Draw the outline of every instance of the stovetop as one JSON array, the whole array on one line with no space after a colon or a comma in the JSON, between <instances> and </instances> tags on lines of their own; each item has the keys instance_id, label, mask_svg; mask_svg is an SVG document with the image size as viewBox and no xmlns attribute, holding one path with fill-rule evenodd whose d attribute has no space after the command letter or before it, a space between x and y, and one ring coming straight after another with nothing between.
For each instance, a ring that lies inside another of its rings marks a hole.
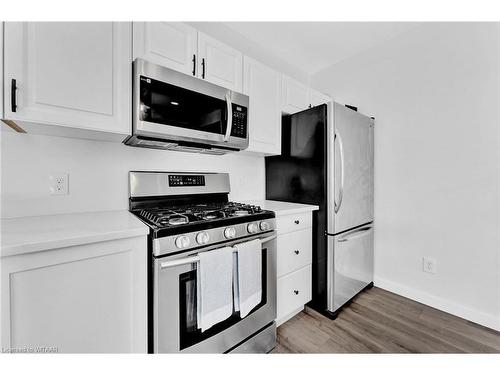
<instances>
[{"instance_id":1,"label":"stovetop","mask_svg":"<svg viewBox=\"0 0 500 375\"><path fill-rule=\"evenodd\" d=\"M215 202L205 204L201 203L176 206L169 206L153 207L133 210L131 211L149 225L152 230L155 237L159 237L199 230L203 230L217 227L230 225L275 217L274 212L261 209L261 207L244 203L230 202Z\"/></svg>"}]
</instances>

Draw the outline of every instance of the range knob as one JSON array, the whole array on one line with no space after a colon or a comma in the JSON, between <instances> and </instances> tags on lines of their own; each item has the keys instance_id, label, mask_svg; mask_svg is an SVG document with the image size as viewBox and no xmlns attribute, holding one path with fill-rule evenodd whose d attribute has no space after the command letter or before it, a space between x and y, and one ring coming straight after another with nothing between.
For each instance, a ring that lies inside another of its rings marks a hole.
<instances>
[{"instance_id":1,"label":"range knob","mask_svg":"<svg viewBox=\"0 0 500 375\"><path fill-rule=\"evenodd\" d=\"M257 233L259 230L259 228L257 224L255 223L251 223L247 225L247 231L252 234Z\"/></svg>"},{"instance_id":2,"label":"range knob","mask_svg":"<svg viewBox=\"0 0 500 375\"><path fill-rule=\"evenodd\" d=\"M177 248L182 249L187 248L190 244L190 238L184 235L180 235L182 236L178 236L175 241L175 244Z\"/></svg>"},{"instance_id":3,"label":"range knob","mask_svg":"<svg viewBox=\"0 0 500 375\"><path fill-rule=\"evenodd\" d=\"M196 236L196 240L198 244L203 245L208 243L210 239L209 234L206 232L205 231L198 233Z\"/></svg>"},{"instance_id":4,"label":"range knob","mask_svg":"<svg viewBox=\"0 0 500 375\"><path fill-rule=\"evenodd\" d=\"M226 227L224 231L224 235L227 239L231 239L236 237L236 231L234 227Z\"/></svg>"},{"instance_id":5,"label":"range knob","mask_svg":"<svg viewBox=\"0 0 500 375\"><path fill-rule=\"evenodd\" d=\"M270 225L267 221L264 221L260 222L259 226L262 231L266 231L270 229Z\"/></svg>"}]
</instances>

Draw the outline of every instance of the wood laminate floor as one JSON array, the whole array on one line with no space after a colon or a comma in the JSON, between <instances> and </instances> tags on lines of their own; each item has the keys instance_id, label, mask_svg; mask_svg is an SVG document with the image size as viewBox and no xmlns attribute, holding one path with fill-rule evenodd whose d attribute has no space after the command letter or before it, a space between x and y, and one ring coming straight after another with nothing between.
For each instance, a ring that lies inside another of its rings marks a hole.
<instances>
[{"instance_id":1,"label":"wood laminate floor","mask_svg":"<svg viewBox=\"0 0 500 375\"><path fill-rule=\"evenodd\" d=\"M500 353L500 333L495 331L378 288L373 288L358 295L352 303L343 309L335 321L307 308L290 320L278 327L278 343L272 353Z\"/></svg>"}]
</instances>

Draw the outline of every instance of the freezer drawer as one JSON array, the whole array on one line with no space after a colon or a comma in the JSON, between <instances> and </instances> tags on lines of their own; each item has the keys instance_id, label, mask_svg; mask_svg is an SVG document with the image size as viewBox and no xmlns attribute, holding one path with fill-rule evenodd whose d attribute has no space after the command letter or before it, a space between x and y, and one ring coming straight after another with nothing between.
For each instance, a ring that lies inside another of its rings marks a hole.
<instances>
[{"instance_id":1,"label":"freezer drawer","mask_svg":"<svg viewBox=\"0 0 500 375\"><path fill-rule=\"evenodd\" d=\"M369 284L373 281L373 268L374 264L373 241L373 224L370 224L345 232L339 235L329 236L329 259L334 261L329 261L329 285L328 310L334 312L348 301Z\"/></svg>"}]
</instances>

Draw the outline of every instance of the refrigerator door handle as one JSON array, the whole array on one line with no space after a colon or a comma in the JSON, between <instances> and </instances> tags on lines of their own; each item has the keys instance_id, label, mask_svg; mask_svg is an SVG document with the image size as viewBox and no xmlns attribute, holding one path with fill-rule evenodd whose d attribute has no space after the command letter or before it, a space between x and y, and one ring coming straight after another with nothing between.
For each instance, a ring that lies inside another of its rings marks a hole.
<instances>
[{"instance_id":1,"label":"refrigerator door handle","mask_svg":"<svg viewBox=\"0 0 500 375\"><path fill-rule=\"evenodd\" d=\"M338 139L339 150L340 160L340 185L339 192L338 201L337 201L334 196L334 212L337 214L341 206L343 198L344 180L344 159L343 144L342 139L339 132L335 130L334 137L334 144L337 139Z\"/></svg>"},{"instance_id":2,"label":"refrigerator door handle","mask_svg":"<svg viewBox=\"0 0 500 375\"><path fill-rule=\"evenodd\" d=\"M373 227L370 225L350 232L342 236L338 239L338 242L346 242L350 240L365 236Z\"/></svg>"}]
</instances>

